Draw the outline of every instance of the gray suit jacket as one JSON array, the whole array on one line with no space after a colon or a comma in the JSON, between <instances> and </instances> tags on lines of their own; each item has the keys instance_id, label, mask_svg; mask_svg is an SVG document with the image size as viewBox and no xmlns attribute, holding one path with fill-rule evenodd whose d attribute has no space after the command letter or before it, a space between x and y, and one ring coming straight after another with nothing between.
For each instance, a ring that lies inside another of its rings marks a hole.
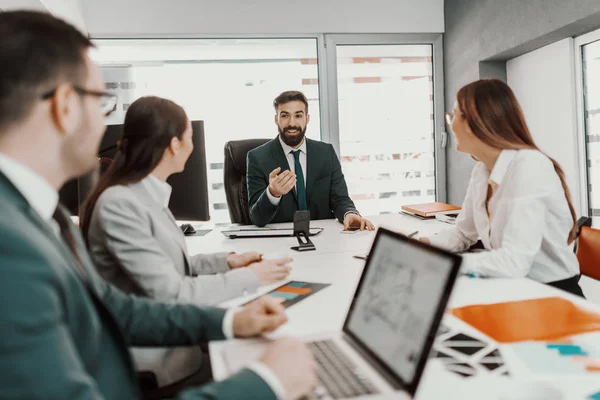
<instances>
[{"instance_id":1,"label":"gray suit jacket","mask_svg":"<svg viewBox=\"0 0 600 400\"><path fill-rule=\"evenodd\" d=\"M227 253L207 255L201 254L189 257L184 236L170 211L157 202L141 181L127 186L114 186L108 189L100 196L94 210L88 233L88 243L91 255L101 276L125 292L170 302L189 303L201 306L212 305L256 290L259 284L256 275L247 268L229 270L226 259ZM138 369L154 371L161 386L180 380L194 373L201 366L203 355L199 346L182 348L131 349Z\"/></svg>"},{"instance_id":2,"label":"gray suit jacket","mask_svg":"<svg viewBox=\"0 0 600 400\"><path fill-rule=\"evenodd\" d=\"M100 197L94 209L88 232L88 245L98 270L104 278L126 292L149 296L159 300L200 305L214 305L224 301L256 290L259 284L257 276L251 271L245 268L230 271L226 261L227 253L221 253L210 255L201 254L189 257L184 236L169 210L156 202L141 182L124 186L114 186L106 190Z\"/></svg>"}]
</instances>

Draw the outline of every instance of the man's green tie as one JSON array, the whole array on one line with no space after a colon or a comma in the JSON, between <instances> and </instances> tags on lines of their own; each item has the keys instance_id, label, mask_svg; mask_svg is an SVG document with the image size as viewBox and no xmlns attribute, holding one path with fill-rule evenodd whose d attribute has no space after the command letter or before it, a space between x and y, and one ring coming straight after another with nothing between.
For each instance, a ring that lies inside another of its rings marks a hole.
<instances>
[{"instance_id":1,"label":"man's green tie","mask_svg":"<svg viewBox=\"0 0 600 400\"><path fill-rule=\"evenodd\" d=\"M292 152L294 157L295 165L295 173L297 177L297 182L296 187L297 191L298 203L299 210L307 210L306 192L303 171L299 159L301 151L297 150Z\"/></svg>"}]
</instances>

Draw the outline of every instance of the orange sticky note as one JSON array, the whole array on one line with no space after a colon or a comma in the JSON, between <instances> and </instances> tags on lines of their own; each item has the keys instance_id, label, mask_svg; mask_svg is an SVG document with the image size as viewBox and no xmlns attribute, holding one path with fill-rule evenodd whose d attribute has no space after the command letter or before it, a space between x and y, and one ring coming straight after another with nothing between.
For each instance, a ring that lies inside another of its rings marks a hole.
<instances>
[{"instance_id":1,"label":"orange sticky note","mask_svg":"<svg viewBox=\"0 0 600 400\"><path fill-rule=\"evenodd\" d=\"M300 295L305 295L311 292L313 290L309 288L294 287L292 286L283 286L285 287L278 288L277 291L279 292L292 293Z\"/></svg>"}]
</instances>

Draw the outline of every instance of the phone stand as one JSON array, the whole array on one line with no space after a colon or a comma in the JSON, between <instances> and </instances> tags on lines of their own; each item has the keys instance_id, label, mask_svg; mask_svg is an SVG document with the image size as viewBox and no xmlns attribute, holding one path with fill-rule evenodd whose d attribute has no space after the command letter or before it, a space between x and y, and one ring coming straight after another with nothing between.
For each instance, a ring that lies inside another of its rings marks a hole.
<instances>
[{"instance_id":1,"label":"phone stand","mask_svg":"<svg viewBox=\"0 0 600 400\"><path fill-rule=\"evenodd\" d=\"M316 250L315 245L311 241L309 237L310 229L310 212L306 210L302 211L297 211L294 216L294 235L298 241L298 246L291 247L291 249L299 252L306 251Z\"/></svg>"},{"instance_id":2,"label":"phone stand","mask_svg":"<svg viewBox=\"0 0 600 400\"><path fill-rule=\"evenodd\" d=\"M297 237L298 243L300 245L291 247L291 249L298 251L307 251L316 250L316 248L314 244L313 244L308 236L305 232L300 232L296 233L295 231L295 236Z\"/></svg>"}]
</instances>

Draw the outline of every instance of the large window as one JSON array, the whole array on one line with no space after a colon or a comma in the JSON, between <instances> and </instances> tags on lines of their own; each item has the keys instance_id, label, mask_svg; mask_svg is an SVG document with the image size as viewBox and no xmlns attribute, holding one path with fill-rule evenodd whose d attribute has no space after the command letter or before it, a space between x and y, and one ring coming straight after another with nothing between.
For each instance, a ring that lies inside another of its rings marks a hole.
<instances>
[{"instance_id":1,"label":"large window","mask_svg":"<svg viewBox=\"0 0 600 400\"><path fill-rule=\"evenodd\" d=\"M397 212L400 205L435 201L434 109L432 45L337 45L337 76L339 119L340 156L350 193L360 211L366 215Z\"/></svg>"},{"instance_id":2,"label":"large window","mask_svg":"<svg viewBox=\"0 0 600 400\"><path fill-rule=\"evenodd\" d=\"M271 138L277 136L277 129L273 119L274 111L272 104L274 98L283 90L302 90L308 98L311 115L311 125L307 132L308 137L320 140L319 90L315 79L318 75L316 39L196 39L178 40L167 39L163 40L96 40L98 50L92 56L101 66L109 88L116 90L119 95L118 111L108 123L122 123L127 106L136 99L145 95L155 95L171 99L184 107L191 120L204 120L211 220L216 223L229 222L229 217L223 184L224 145L227 141L255 138Z\"/></svg>"},{"instance_id":3,"label":"large window","mask_svg":"<svg viewBox=\"0 0 600 400\"><path fill-rule=\"evenodd\" d=\"M600 216L600 33L597 33L598 39L582 45L580 54L582 62L583 104L583 134L581 140L583 144L585 163L583 167L585 178L584 182L587 182L586 189L584 194L587 198L587 205L590 216Z\"/></svg>"},{"instance_id":4,"label":"large window","mask_svg":"<svg viewBox=\"0 0 600 400\"><path fill-rule=\"evenodd\" d=\"M204 120L211 219L214 223L229 222L223 179L223 148L226 141L253 138L271 138L277 136L272 101L281 91L302 90L309 100L311 119L307 132L309 138L332 143L340 158L352 198L363 215L397 212L402 204L445 199L444 159L437 140L441 134L440 115L434 104L443 104L441 89L434 91L434 83L441 78L441 67L435 72L435 50L441 51L441 43L434 44L439 35L429 35L423 44L404 43L402 37L387 43L365 44L339 41L345 35L317 35L313 37L215 39L98 39L92 57L101 66L107 86L119 96L117 111L107 123L121 124L128 106L140 96L155 95L171 99L183 106L191 120ZM334 44L326 49L328 39Z\"/></svg>"}]
</instances>

